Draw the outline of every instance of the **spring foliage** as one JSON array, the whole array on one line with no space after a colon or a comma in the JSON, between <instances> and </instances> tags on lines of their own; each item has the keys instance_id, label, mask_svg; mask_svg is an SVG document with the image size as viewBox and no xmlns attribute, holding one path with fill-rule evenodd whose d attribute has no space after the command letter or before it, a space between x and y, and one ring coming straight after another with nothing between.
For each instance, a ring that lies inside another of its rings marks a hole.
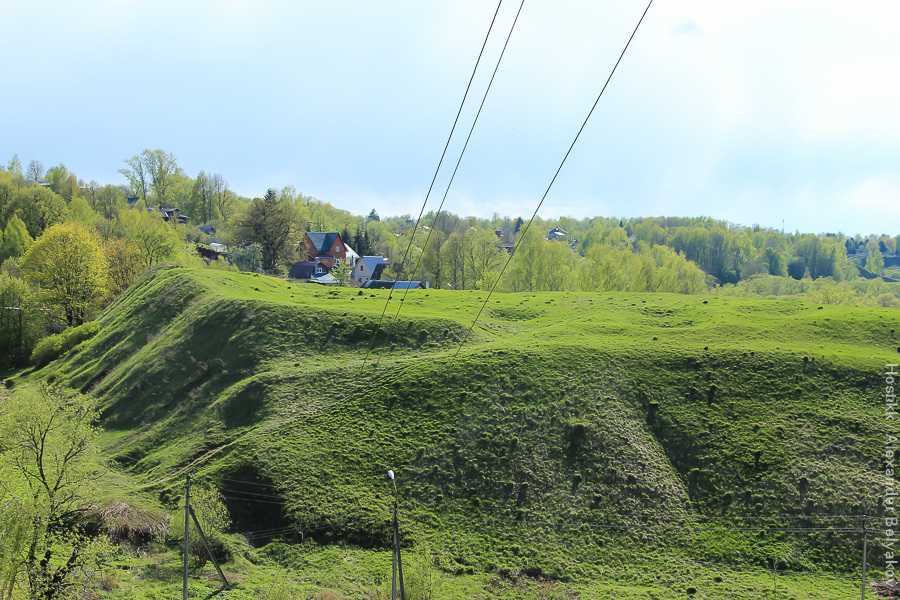
<instances>
[{"instance_id":1,"label":"spring foliage","mask_svg":"<svg viewBox=\"0 0 900 600\"><path fill-rule=\"evenodd\" d=\"M31 246L22 261L22 270L27 280L37 289L40 296L48 305L61 312L69 326L82 324L106 292L108 285L108 264L98 236L89 229L79 223L64 223L52 227Z\"/></svg>"}]
</instances>

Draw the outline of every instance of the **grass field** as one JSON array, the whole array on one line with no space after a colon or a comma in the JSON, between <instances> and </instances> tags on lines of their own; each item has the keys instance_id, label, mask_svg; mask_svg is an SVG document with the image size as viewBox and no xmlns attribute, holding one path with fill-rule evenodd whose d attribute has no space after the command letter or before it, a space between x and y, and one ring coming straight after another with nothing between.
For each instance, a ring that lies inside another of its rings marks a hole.
<instances>
[{"instance_id":1,"label":"grass field","mask_svg":"<svg viewBox=\"0 0 900 600\"><path fill-rule=\"evenodd\" d=\"M104 313L99 334L28 378L49 378L96 395L103 408L105 450L133 484L117 491L173 501L187 469L221 489L233 516L235 551L227 569L242 584L222 598L381 597L389 567L389 490L382 476L389 467L398 472L411 576L427 581L434 598L853 598L861 548L857 514L879 515L883 435L888 431L879 394L884 364L900 361L900 311L887 309L812 304L799 300L623 293L497 293L468 340L465 334L485 295L479 291L410 290L399 320L392 319L403 293L395 293L369 361L363 360L388 292L300 284L252 274L168 268L147 277ZM143 558L125 556L107 598L171 598L178 588L177 552L161 546ZM212 590L209 566L194 583Z\"/></svg>"}]
</instances>

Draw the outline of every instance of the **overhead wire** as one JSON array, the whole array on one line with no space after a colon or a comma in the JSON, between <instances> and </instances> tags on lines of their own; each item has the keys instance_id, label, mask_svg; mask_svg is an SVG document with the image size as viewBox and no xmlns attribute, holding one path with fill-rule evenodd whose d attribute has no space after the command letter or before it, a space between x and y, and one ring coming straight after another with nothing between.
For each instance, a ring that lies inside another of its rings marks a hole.
<instances>
[{"instance_id":1,"label":"overhead wire","mask_svg":"<svg viewBox=\"0 0 900 600\"><path fill-rule=\"evenodd\" d=\"M484 51L497 18L503 0L499 0L484 38L455 117L424 199L404 253L398 271L401 275L413 243L417 231L433 188L441 168L467 98L482 58ZM367 362L392 297L394 286L389 289L383 309L369 341L369 347L364 358L363 363Z\"/></svg>"},{"instance_id":2,"label":"overhead wire","mask_svg":"<svg viewBox=\"0 0 900 600\"><path fill-rule=\"evenodd\" d=\"M478 321L505 273L510 263L516 254L548 195L597 106L645 18L654 0L649 0L635 27L610 72L605 82L564 155L545 190L539 200L535 209L520 235L497 277L493 281L492 285L484 301L481 305L466 333L460 341L453 358L458 356L463 345L471 335Z\"/></svg>"},{"instance_id":3,"label":"overhead wire","mask_svg":"<svg viewBox=\"0 0 900 600\"><path fill-rule=\"evenodd\" d=\"M436 227L447 198L471 139L501 64L509 43L517 24L526 0L521 0L520 4L504 42L496 63L460 152L450 177L447 183L430 228L427 233L422 247L423 251L417 258L415 266L412 272L414 278L418 272L425 252ZM395 321L399 316L410 288L406 286L394 316Z\"/></svg>"}]
</instances>

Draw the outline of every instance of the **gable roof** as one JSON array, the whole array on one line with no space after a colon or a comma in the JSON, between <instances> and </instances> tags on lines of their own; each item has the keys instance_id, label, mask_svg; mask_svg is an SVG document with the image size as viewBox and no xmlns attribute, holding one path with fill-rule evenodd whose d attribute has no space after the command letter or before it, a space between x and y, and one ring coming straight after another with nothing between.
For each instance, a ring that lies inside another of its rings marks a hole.
<instances>
[{"instance_id":1,"label":"gable roof","mask_svg":"<svg viewBox=\"0 0 900 600\"><path fill-rule=\"evenodd\" d=\"M315 248L317 253L323 255L327 253L333 245L336 240L340 238L340 235L336 232L306 232L307 237Z\"/></svg>"},{"instance_id":2,"label":"gable roof","mask_svg":"<svg viewBox=\"0 0 900 600\"><path fill-rule=\"evenodd\" d=\"M366 271L372 272L379 265L385 265L388 263L388 259L382 256L370 256L363 256L360 260L365 267Z\"/></svg>"},{"instance_id":3,"label":"gable roof","mask_svg":"<svg viewBox=\"0 0 900 600\"><path fill-rule=\"evenodd\" d=\"M358 280L363 279L379 279L389 262L388 259L382 256L362 256L357 262L353 272L353 277Z\"/></svg>"}]
</instances>

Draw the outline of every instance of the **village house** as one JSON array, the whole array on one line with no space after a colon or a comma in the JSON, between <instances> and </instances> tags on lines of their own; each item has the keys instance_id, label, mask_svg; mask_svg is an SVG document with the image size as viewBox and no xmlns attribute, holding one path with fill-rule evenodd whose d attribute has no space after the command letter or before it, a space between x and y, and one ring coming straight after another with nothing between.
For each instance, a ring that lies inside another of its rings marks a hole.
<instances>
[{"instance_id":1,"label":"village house","mask_svg":"<svg viewBox=\"0 0 900 600\"><path fill-rule=\"evenodd\" d=\"M306 257L306 261L319 263L327 272L331 270L337 262L344 262L352 268L356 266L356 262L360 256L347 245L338 232L306 232L303 241L303 247Z\"/></svg>"},{"instance_id":2,"label":"village house","mask_svg":"<svg viewBox=\"0 0 900 600\"><path fill-rule=\"evenodd\" d=\"M226 245L221 243L212 242L207 244L197 244L196 249L199 255L204 259L208 261L214 262L220 259L228 259L228 250Z\"/></svg>"},{"instance_id":3,"label":"village house","mask_svg":"<svg viewBox=\"0 0 900 600\"><path fill-rule=\"evenodd\" d=\"M563 241L567 240L568 236L568 232L559 226L556 226L548 231L546 239L552 241Z\"/></svg>"},{"instance_id":4,"label":"village house","mask_svg":"<svg viewBox=\"0 0 900 600\"><path fill-rule=\"evenodd\" d=\"M295 263L289 269L288 277L292 279L299 279L319 283L336 283L338 279L330 278L325 278L339 262L348 265L351 270L351 274L355 273L355 268L362 258L346 243L338 232L306 232L300 250L306 259Z\"/></svg>"},{"instance_id":5,"label":"village house","mask_svg":"<svg viewBox=\"0 0 900 600\"><path fill-rule=\"evenodd\" d=\"M357 285L361 286L370 280L379 280L388 263L388 259L382 256L363 256L357 262L351 273L351 279Z\"/></svg>"},{"instance_id":6,"label":"village house","mask_svg":"<svg viewBox=\"0 0 900 600\"><path fill-rule=\"evenodd\" d=\"M309 280L327 273L327 271L323 265L316 261L298 261L291 266L288 275L289 278L294 279Z\"/></svg>"}]
</instances>

